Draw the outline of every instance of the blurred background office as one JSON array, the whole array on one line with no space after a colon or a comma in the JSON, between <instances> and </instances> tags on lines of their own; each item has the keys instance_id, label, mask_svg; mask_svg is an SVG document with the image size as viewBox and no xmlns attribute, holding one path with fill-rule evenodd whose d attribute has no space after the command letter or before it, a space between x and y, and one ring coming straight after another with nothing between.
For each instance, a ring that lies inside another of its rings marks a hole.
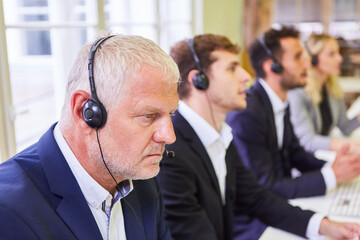
<instances>
[{"instance_id":1,"label":"blurred background office","mask_svg":"<svg viewBox=\"0 0 360 240\"><path fill-rule=\"evenodd\" d=\"M0 0L0 162L38 140L39 136L54 122L58 119L63 101L68 72L80 47L86 42L92 41L100 30L106 30L115 33L140 35L151 39L168 52L173 43L200 33L216 33L225 35L245 49L252 40L270 27L279 24L294 24L302 33L302 39L306 39L312 32L327 33L339 39L344 61L342 66L341 83L344 89L348 106L358 97L360 90L360 0L200 0ZM241 60L245 68L251 72L245 51Z\"/></svg>"}]
</instances>

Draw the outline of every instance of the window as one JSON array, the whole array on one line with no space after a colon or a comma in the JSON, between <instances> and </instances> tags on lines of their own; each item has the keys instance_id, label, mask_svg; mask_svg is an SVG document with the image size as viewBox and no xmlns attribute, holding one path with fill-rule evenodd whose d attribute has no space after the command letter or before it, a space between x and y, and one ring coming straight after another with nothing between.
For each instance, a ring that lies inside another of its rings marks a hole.
<instances>
[{"instance_id":1,"label":"window","mask_svg":"<svg viewBox=\"0 0 360 240\"><path fill-rule=\"evenodd\" d=\"M68 1L46 0L3 0L4 18L4 27L0 30L5 32L7 47L7 55L0 52L0 61L7 60L9 67L9 79L1 78L1 81L9 82L12 97L10 103L2 103L5 111L14 110L14 121L8 119L14 126L15 131L14 136L0 132L0 140L8 141L10 137L16 139L16 151L20 151L38 139L59 117L63 101L68 73L79 49L86 42L94 39L98 30L102 26L114 33L142 35L153 40L168 52L172 44L181 39L192 36L196 20L192 18L196 0L78 0ZM96 7L103 2L104 6ZM15 154L12 151L9 155Z\"/></svg>"},{"instance_id":2,"label":"window","mask_svg":"<svg viewBox=\"0 0 360 240\"><path fill-rule=\"evenodd\" d=\"M360 1L356 0L324 0L320 1L306 0L274 0L274 7L273 23L278 24L291 24L296 25L302 34L301 38L305 41L313 32L318 33L326 32L338 39L344 59L342 66L342 76L360 76L360 48L360 31L359 27Z\"/></svg>"}]
</instances>

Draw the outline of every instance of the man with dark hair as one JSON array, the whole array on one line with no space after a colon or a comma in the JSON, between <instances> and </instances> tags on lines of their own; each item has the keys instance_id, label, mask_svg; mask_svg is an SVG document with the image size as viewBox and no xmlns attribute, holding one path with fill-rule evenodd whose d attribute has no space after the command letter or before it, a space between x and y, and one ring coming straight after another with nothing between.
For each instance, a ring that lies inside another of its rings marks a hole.
<instances>
[{"instance_id":1,"label":"man with dark hair","mask_svg":"<svg viewBox=\"0 0 360 240\"><path fill-rule=\"evenodd\" d=\"M262 65L265 60L271 59L276 61L277 57L282 55L284 50L282 48L280 43L280 39L285 38L292 38L299 39L299 32L295 28L291 27L284 27L281 31L273 30L268 32L259 38L250 46L249 53L251 64L256 74L256 78L265 78L266 74L264 70ZM263 44L265 47L264 49Z\"/></svg>"},{"instance_id":2,"label":"man with dark hair","mask_svg":"<svg viewBox=\"0 0 360 240\"><path fill-rule=\"evenodd\" d=\"M272 29L254 41L249 50L251 63L256 73L257 81L248 91L247 101L248 105L244 111L234 111L229 113L226 120L233 130L234 142L244 164L254 172L260 184L287 199L320 195L324 195L326 191L335 188L337 183L343 183L351 180L360 174L360 155L347 155L348 146L343 146L332 165L316 158L301 147L289 120L289 110L287 100L288 90L306 85L306 70L310 65L309 60L304 54L299 38L299 32L291 27L283 27L278 30ZM292 173L293 167L302 173L299 177L293 178Z\"/></svg>"},{"instance_id":3,"label":"man with dark hair","mask_svg":"<svg viewBox=\"0 0 360 240\"><path fill-rule=\"evenodd\" d=\"M280 228L305 237L309 237L319 233L333 237L353 237L360 233L360 226L353 224L335 223L310 211L305 211L287 204L286 201L259 185L251 172L242 163L232 142L231 128L225 123L226 114L232 110L246 108L246 82L250 81L250 76L239 64L239 48L230 42L226 37L210 34L204 34L188 40L178 42L171 50L170 54L178 65L183 80L178 89L181 100L172 120L177 138L176 142L166 147L170 150L175 151L176 155L173 159L165 154L161 166L161 174L157 177L161 188L165 206L165 217L169 226L173 239L204 239L208 240L221 239L234 239L233 232L233 214L257 217L267 224ZM250 232L246 232L240 239L255 239L259 237ZM319 225L315 226L315 230L311 229L312 223L317 217Z\"/></svg>"}]
</instances>

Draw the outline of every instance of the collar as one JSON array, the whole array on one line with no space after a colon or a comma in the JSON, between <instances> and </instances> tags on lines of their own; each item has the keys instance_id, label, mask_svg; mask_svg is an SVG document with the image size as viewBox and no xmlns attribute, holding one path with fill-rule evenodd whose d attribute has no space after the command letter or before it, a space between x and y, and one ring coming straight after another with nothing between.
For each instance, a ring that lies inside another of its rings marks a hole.
<instances>
[{"instance_id":1,"label":"collar","mask_svg":"<svg viewBox=\"0 0 360 240\"><path fill-rule=\"evenodd\" d=\"M267 83L263 79L259 78L258 80L260 84L261 84L268 96L270 100L273 110L274 114L277 114L283 112L287 108L288 104L288 100L286 100L283 102L279 97Z\"/></svg>"},{"instance_id":2,"label":"collar","mask_svg":"<svg viewBox=\"0 0 360 240\"><path fill-rule=\"evenodd\" d=\"M225 148L229 148L228 147L233 138L232 131L231 127L227 123L223 122L219 133L204 119L190 107L185 103L183 101L179 101L179 105L178 110L180 113L192 127L198 136L200 140L204 146L206 148L218 140L219 140L224 144Z\"/></svg>"},{"instance_id":3,"label":"collar","mask_svg":"<svg viewBox=\"0 0 360 240\"><path fill-rule=\"evenodd\" d=\"M112 195L104 188L93 179L82 166L74 154L65 140L62 134L58 123L54 129L54 137L72 172L77 181L84 196L88 204L96 208L101 208L103 202L107 200L112 199ZM127 196L133 189L133 184L131 180L124 180L119 188L121 191L120 195L117 191L115 194L114 203L123 197ZM127 182L128 184L124 183Z\"/></svg>"}]
</instances>

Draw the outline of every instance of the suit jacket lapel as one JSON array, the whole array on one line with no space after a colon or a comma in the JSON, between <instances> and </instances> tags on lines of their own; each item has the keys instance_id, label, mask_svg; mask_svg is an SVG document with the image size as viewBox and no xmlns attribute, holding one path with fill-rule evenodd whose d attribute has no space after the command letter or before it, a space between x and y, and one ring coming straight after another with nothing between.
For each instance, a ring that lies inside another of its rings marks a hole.
<instances>
[{"instance_id":1,"label":"suit jacket lapel","mask_svg":"<svg viewBox=\"0 0 360 240\"><path fill-rule=\"evenodd\" d=\"M268 130L270 132L270 136L271 138L268 144L270 144L274 148L276 144L276 151L278 148L278 141L275 122L273 109L269 98L265 90L261 84L257 80L253 87L253 93L257 95L264 107L266 113L267 119L269 125Z\"/></svg>"},{"instance_id":2,"label":"suit jacket lapel","mask_svg":"<svg viewBox=\"0 0 360 240\"><path fill-rule=\"evenodd\" d=\"M39 141L39 153L40 161L42 165L51 190L61 199L56 209L57 212L64 222L73 233L77 239L102 239L102 237L95 220L77 182L60 150L54 138L53 134L54 124L41 138Z\"/></svg>"},{"instance_id":3,"label":"suit jacket lapel","mask_svg":"<svg viewBox=\"0 0 360 240\"><path fill-rule=\"evenodd\" d=\"M273 153L279 151L278 143L278 139L277 135L275 122L273 109L269 98L265 90L257 80L256 85L256 90L261 100L264 105L266 113L266 116L268 116L269 126L267 129L270 133L268 134L270 135L268 145L269 143L269 149L271 149ZM280 159L282 163L282 167L286 175L292 174L289 172L291 171L290 160L288 156L288 151L287 149L289 144L291 144L291 131L290 118L286 124L284 120L284 132L285 136L283 138L283 146L281 150L280 154L273 154L276 156L281 156ZM275 163L277 161L274 159Z\"/></svg>"},{"instance_id":4,"label":"suit jacket lapel","mask_svg":"<svg viewBox=\"0 0 360 240\"><path fill-rule=\"evenodd\" d=\"M232 210L234 200L235 202L236 184L236 179L237 165L239 161L241 161L237 151L233 143L231 143L226 153L225 159L226 163L227 170L226 183L226 195L227 207L231 212ZM227 213L228 215L232 215L232 213Z\"/></svg>"},{"instance_id":5,"label":"suit jacket lapel","mask_svg":"<svg viewBox=\"0 0 360 240\"><path fill-rule=\"evenodd\" d=\"M285 111L284 122L284 128L283 145L283 149L288 148L289 145L291 145L292 135L292 128L290 120L290 117L289 106L288 106Z\"/></svg>"},{"instance_id":6,"label":"suit jacket lapel","mask_svg":"<svg viewBox=\"0 0 360 240\"><path fill-rule=\"evenodd\" d=\"M193 129L190 125L178 111L177 111L172 119L176 134L182 134L185 140L187 140L192 149L199 157L199 161L203 161L202 162L208 172L214 187L219 194L219 196L221 196L220 191L218 180L213 165L209 156L205 148L197 135Z\"/></svg>"},{"instance_id":7,"label":"suit jacket lapel","mask_svg":"<svg viewBox=\"0 0 360 240\"><path fill-rule=\"evenodd\" d=\"M139 200L136 197L136 192L135 194L136 189L135 189L127 196L126 197L126 201L122 200L121 201L123 212L125 228L126 235L127 239L138 239L136 240L146 239L145 237L145 233L144 224L142 220L142 214ZM152 236L147 236L148 239L152 239ZM135 211L135 215L134 213L133 211ZM151 229L152 233L153 229ZM131 206L128 205L131 204ZM132 207L133 209L130 208Z\"/></svg>"}]
</instances>

